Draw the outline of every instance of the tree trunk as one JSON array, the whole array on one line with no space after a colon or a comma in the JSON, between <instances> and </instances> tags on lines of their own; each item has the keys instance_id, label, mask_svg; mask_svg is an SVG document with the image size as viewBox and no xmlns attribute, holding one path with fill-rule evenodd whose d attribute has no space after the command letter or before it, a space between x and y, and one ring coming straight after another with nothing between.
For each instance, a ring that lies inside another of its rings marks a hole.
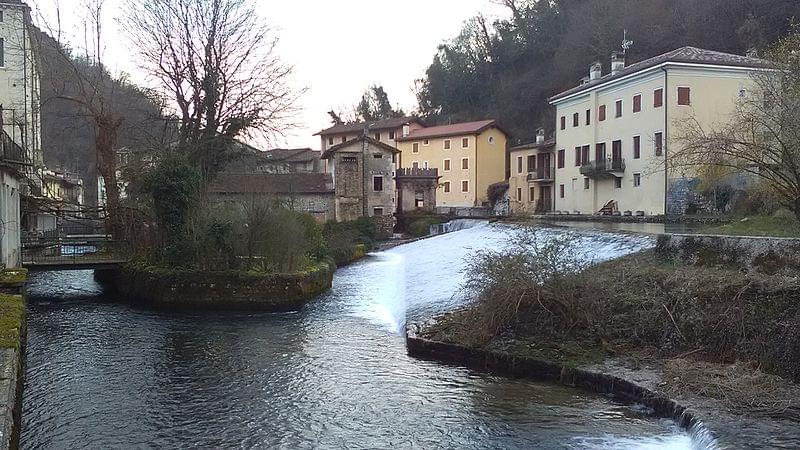
<instances>
[{"instance_id":1,"label":"tree trunk","mask_svg":"<svg viewBox=\"0 0 800 450\"><path fill-rule=\"evenodd\" d=\"M112 236L114 240L123 239L123 220L121 216L120 195L116 171L117 167L115 147L120 120L103 115L95 118L96 126L96 137L95 142L97 157L97 169L103 178L106 195L106 232Z\"/></svg>"}]
</instances>

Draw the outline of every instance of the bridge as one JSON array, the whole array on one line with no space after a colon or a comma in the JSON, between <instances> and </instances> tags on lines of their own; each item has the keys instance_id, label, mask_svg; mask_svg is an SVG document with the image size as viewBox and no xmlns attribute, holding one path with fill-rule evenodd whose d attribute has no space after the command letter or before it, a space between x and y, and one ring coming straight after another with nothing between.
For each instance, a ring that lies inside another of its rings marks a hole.
<instances>
[{"instance_id":1,"label":"bridge","mask_svg":"<svg viewBox=\"0 0 800 450\"><path fill-rule=\"evenodd\" d=\"M127 242L114 240L113 236L105 233L101 227L83 226L77 227L59 226L58 228L44 232L28 232L23 235L22 266L31 271L83 270L115 269L129 261L130 248Z\"/></svg>"}]
</instances>

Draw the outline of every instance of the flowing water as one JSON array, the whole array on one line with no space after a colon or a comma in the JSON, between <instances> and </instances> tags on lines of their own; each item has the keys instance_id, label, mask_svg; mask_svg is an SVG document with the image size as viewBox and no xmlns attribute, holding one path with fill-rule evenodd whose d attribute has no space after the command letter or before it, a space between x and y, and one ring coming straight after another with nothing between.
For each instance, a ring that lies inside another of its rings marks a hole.
<instances>
[{"instance_id":1,"label":"flowing water","mask_svg":"<svg viewBox=\"0 0 800 450\"><path fill-rule=\"evenodd\" d=\"M29 335L22 438L23 448L253 448L690 448L696 443L672 421L653 418L640 408L576 390L548 384L490 376L407 357L402 332L405 320L422 320L460 303L456 292L465 258L477 249L496 248L504 243L506 227L483 224L398 247L337 271L332 290L295 314L203 313L177 314L138 309L103 294L88 271L35 274L30 286ZM650 238L583 232L576 235L576 244L589 245L598 261L653 245ZM542 234L565 232L560 230L542 230Z\"/></svg>"}]
</instances>

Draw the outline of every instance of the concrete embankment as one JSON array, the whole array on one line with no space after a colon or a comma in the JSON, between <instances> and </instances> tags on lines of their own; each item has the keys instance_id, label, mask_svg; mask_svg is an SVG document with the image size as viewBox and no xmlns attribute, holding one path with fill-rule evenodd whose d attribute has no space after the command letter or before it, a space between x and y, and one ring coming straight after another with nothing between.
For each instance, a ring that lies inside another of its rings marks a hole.
<instances>
[{"instance_id":1,"label":"concrete embankment","mask_svg":"<svg viewBox=\"0 0 800 450\"><path fill-rule=\"evenodd\" d=\"M21 425L23 375L26 335L24 287L27 277L27 270L0 270L0 450L13 449L18 448Z\"/></svg>"},{"instance_id":2,"label":"concrete embankment","mask_svg":"<svg viewBox=\"0 0 800 450\"><path fill-rule=\"evenodd\" d=\"M663 258L677 260L687 264L703 266L710 265L729 265L736 266L765 273L773 273L785 269L796 271L800 270L800 239L794 238L756 237L713 235L672 234L659 236L656 247L656 252Z\"/></svg>"}]
</instances>

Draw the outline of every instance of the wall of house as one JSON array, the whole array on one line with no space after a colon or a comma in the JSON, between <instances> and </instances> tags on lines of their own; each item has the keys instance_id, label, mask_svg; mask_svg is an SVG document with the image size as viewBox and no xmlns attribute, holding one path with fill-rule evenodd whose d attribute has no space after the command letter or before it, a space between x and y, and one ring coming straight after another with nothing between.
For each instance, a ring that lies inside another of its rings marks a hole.
<instances>
[{"instance_id":1,"label":"wall of house","mask_svg":"<svg viewBox=\"0 0 800 450\"><path fill-rule=\"evenodd\" d=\"M403 127L398 127L393 130L385 129L370 132L368 136L386 144L397 147L397 143L396 139L402 137ZM328 148L342 143L342 137L345 137L347 141L353 140L357 138L361 135L361 131L357 133L346 133L320 136L321 140L321 148L323 152ZM418 123L412 122L409 126L409 130L413 131L424 127ZM390 133L392 133L393 138L390 138Z\"/></svg>"},{"instance_id":2,"label":"wall of house","mask_svg":"<svg viewBox=\"0 0 800 450\"><path fill-rule=\"evenodd\" d=\"M402 141L397 144L401 152L401 168L412 168L416 166L420 168L437 168L441 177L436 195L437 207L468 207L481 206L487 199L487 188L491 184L505 180L506 154L506 136L494 127L478 135L466 135L432 138L425 139ZM462 138L468 139L468 146L462 147ZM450 148L445 150L445 141L450 141ZM463 169L463 159L467 160L467 169ZM466 192L462 188L463 181L467 181ZM414 143L418 143L418 151L414 153ZM446 169L445 160L449 160L450 168ZM493 144L488 144L489 136L493 137ZM449 193L446 187L449 182Z\"/></svg>"},{"instance_id":3,"label":"wall of house","mask_svg":"<svg viewBox=\"0 0 800 450\"><path fill-rule=\"evenodd\" d=\"M333 157L336 175L334 179L335 187L335 202L336 220L341 221L354 220L364 215L364 209L366 205L366 215L371 217L379 213L375 208L382 208L382 215L392 215L395 210L395 184L393 179L394 165L392 158L392 152L369 143L366 156L363 147L363 142L354 141L351 145L336 151ZM374 190L374 177L383 177L383 187L381 191ZM344 158L350 159L355 158L353 162L348 162Z\"/></svg>"},{"instance_id":4,"label":"wall of house","mask_svg":"<svg viewBox=\"0 0 800 450\"><path fill-rule=\"evenodd\" d=\"M549 200L550 211L553 207L553 181L528 181L528 174L535 174L539 167L539 155L543 153L550 153L550 165L545 169L549 172L554 163L554 157L551 151L552 147L514 150L509 153L509 162L510 172L508 193L510 212L514 214L529 214L548 211L536 211L538 201L543 198L541 187L549 187L551 193L545 197ZM537 167L532 171L528 164L529 156L537 157ZM522 164L521 171L518 164L518 158L522 158Z\"/></svg>"},{"instance_id":5,"label":"wall of house","mask_svg":"<svg viewBox=\"0 0 800 450\"><path fill-rule=\"evenodd\" d=\"M434 211L436 203L436 197L438 182L435 178L405 178L396 183L398 191L398 210L407 213L421 210L430 212ZM422 208L417 208L416 201L418 196L422 199Z\"/></svg>"},{"instance_id":6,"label":"wall of house","mask_svg":"<svg viewBox=\"0 0 800 450\"><path fill-rule=\"evenodd\" d=\"M40 84L33 43L29 35L27 6L23 4L0 3L0 8L3 12L3 20L0 24L0 36L3 40L4 61L0 73L0 99L2 99L4 129L15 142L26 149L37 167L42 166L40 122ZM25 123L21 131L18 123Z\"/></svg>"},{"instance_id":7,"label":"wall of house","mask_svg":"<svg viewBox=\"0 0 800 450\"><path fill-rule=\"evenodd\" d=\"M10 172L0 167L0 266L11 267L19 267L21 264L21 230L20 201L19 190L20 180Z\"/></svg>"}]
</instances>

